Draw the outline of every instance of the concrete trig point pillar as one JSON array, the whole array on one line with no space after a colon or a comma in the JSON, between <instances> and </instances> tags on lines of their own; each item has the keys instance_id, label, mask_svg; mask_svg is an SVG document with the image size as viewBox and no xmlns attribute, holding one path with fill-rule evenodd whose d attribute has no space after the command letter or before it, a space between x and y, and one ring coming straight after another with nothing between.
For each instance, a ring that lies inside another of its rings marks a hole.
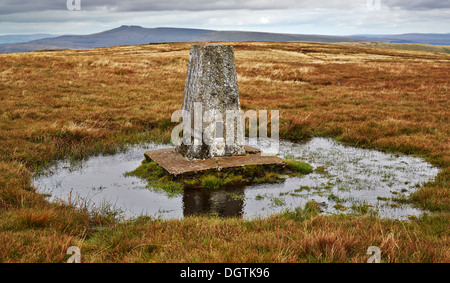
<instances>
[{"instance_id":1,"label":"concrete trig point pillar","mask_svg":"<svg viewBox=\"0 0 450 283\"><path fill-rule=\"evenodd\" d=\"M183 144L176 146L176 151L189 159L206 159L214 157L243 155L245 154L243 130L243 126L241 122L239 96L234 54L234 48L230 45L192 45L190 52L190 56L185 86L182 110L188 115L183 118Z\"/></svg>"}]
</instances>

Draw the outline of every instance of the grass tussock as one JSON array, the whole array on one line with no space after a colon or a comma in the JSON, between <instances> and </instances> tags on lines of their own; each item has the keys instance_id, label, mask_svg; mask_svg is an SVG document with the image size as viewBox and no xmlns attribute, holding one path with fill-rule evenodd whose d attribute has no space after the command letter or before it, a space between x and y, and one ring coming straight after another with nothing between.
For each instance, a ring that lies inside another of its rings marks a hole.
<instances>
[{"instance_id":1,"label":"grass tussock","mask_svg":"<svg viewBox=\"0 0 450 283\"><path fill-rule=\"evenodd\" d=\"M117 224L112 228L101 231L83 243L82 249L89 255L84 258L85 262L107 262L111 261L126 262L246 262L364 262L370 257L366 253L368 246L375 245L381 248L381 262L423 262L448 261L448 250L443 249L436 239L444 237L445 231L440 218L431 217L406 223L385 221L369 216L354 217L348 216L319 216L313 203L299 211L287 212L282 215L270 217L268 219L251 221L232 218L204 217L188 217L182 221L172 220L164 221L147 218L143 218L122 224Z\"/></svg>"},{"instance_id":2,"label":"grass tussock","mask_svg":"<svg viewBox=\"0 0 450 283\"><path fill-rule=\"evenodd\" d=\"M450 262L448 223L450 218L449 209L450 128L449 123L449 54L373 47L310 43L239 42L234 45L242 110L272 109L280 111L280 137L298 142L313 136L333 136L342 142L357 146L418 155L443 169L435 180L419 188L407 201L430 211L430 215L406 222L381 220L368 214L360 216L322 216L310 208L252 221L234 218L192 217L182 220L165 221L147 218L121 223L114 220L114 213L89 213L86 208L69 204L47 202L30 183L31 177L56 160L66 158L77 160L98 153L110 154L122 149L128 144L149 141L169 141L173 125L170 121L170 113L181 108L190 44L178 43L100 48L89 50L49 50L16 54L0 54L0 251L0 262L62 262L66 260L65 250L74 244L82 249L82 261L94 262L364 262L367 258L366 251L368 246L379 246L384 262ZM218 180L209 180L205 182L215 187Z\"/></svg>"},{"instance_id":3,"label":"grass tussock","mask_svg":"<svg viewBox=\"0 0 450 283\"><path fill-rule=\"evenodd\" d=\"M167 173L163 168L153 161L144 160L140 166L134 170L125 174L127 176L135 176L144 179L148 181L148 187L152 189L165 191L170 197L182 193L185 188L204 188L214 190L226 187L240 186L252 184L269 183L274 183L282 181L286 175L297 176L307 174L312 172L312 168L309 164L299 161L291 160L284 165L277 165L273 164L267 165L248 165L240 167L224 169L219 172L213 171L198 172L194 174L186 174L182 176L173 176Z\"/></svg>"},{"instance_id":4,"label":"grass tussock","mask_svg":"<svg viewBox=\"0 0 450 283\"><path fill-rule=\"evenodd\" d=\"M296 172L304 174L308 174L312 172L313 171L313 167L310 165L308 163L296 160L289 160L287 161L286 162L286 166L293 171Z\"/></svg>"}]
</instances>

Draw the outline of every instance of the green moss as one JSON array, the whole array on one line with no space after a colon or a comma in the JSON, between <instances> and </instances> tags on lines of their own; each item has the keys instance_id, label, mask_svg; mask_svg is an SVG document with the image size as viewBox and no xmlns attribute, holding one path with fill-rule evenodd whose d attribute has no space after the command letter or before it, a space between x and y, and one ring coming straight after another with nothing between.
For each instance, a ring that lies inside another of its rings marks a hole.
<instances>
[{"instance_id":1,"label":"green moss","mask_svg":"<svg viewBox=\"0 0 450 283\"><path fill-rule=\"evenodd\" d=\"M243 176L239 175L236 176L235 174L231 173L226 176L223 182L223 185L228 185L232 184L239 183L243 182L244 180Z\"/></svg>"},{"instance_id":2,"label":"green moss","mask_svg":"<svg viewBox=\"0 0 450 283\"><path fill-rule=\"evenodd\" d=\"M246 195L242 195L234 193L228 193L228 192L225 194L235 200L244 200L245 196Z\"/></svg>"},{"instance_id":3,"label":"green moss","mask_svg":"<svg viewBox=\"0 0 450 283\"><path fill-rule=\"evenodd\" d=\"M184 188L183 184L178 182L172 181L169 176L165 176L155 181L157 182L152 182L152 186L157 189L160 189L164 191L169 195L167 196L175 196L183 192L183 188Z\"/></svg>"},{"instance_id":4,"label":"green moss","mask_svg":"<svg viewBox=\"0 0 450 283\"><path fill-rule=\"evenodd\" d=\"M143 161L141 165L136 169L134 171L125 173L125 176L134 176L145 179L149 182L149 186L157 190L162 190L166 192L170 196L175 196L183 191L183 184L173 181L163 168L154 162Z\"/></svg>"},{"instance_id":5,"label":"green moss","mask_svg":"<svg viewBox=\"0 0 450 283\"><path fill-rule=\"evenodd\" d=\"M316 173L326 175L330 175L328 171L322 166L320 166L316 168L315 171Z\"/></svg>"},{"instance_id":6,"label":"green moss","mask_svg":"<svg viewBox=\"0 0 450 283\"><path fill-rule=\"evenodd\" d=\"M264 196L259 194L255 197L255 200L263 200L264 198Z\"/></svg>"},{"instance_id":7,"label":"green moss","mask_svg":"<svg viewBox=\"0 0 450 283\"><path fill-rule=\"evenodd\" d=\"M337 204L333 206L336 210L343 211L347 210L347 206L346 208L345 206L341 204Z\"/></svg>"},{"instance_id":8,"label":"green moss","mask_svg":"<svg viewBox=\"0 0 450 283\"><path fill-rule=\"evenodd\" d=\"M286 162L286 166L293 171L296 172L304 174L308 174L312 172L313 170L312 166L307 163L301 161L295 160L289 160L287 161Z\"/></svg>"},{"instance_id":9,"label":"green moss","mask_svg":"<svg viewBox=\"0 0 450 283\"><path fill-rule=\"evenodd\" d=\"M281 181L284 180L279 174L271 172L264 172L263 175L254 177L254 178L249 179L250 182L248 183L276 183Z\"/></svg>"},{"instance_id":10,"label":"green moss","mask_svg":"<svg viewBox=\"0 0 450 283\"><path fill-rule=\"evenodd\" d=\"M125 173L125 176L134 176L142 178L149 180L153 180L158 179L166 175L163 168L152 161L150 162L144 160L140 166L138 168L133 171Z\"/></svg>"},{"instance_id":11,"label":"green moss","mask_svg":"<svg viewBox=\"0 0 450 283\"><path fill-rule=\"evenodd\" d=\"M291 160L287 162L288 166L272 165L248 165L237 168L232 168L219 172L211 171L178 177L171 176L160 166L152 161L144 160L140 166L133 171L125 174L127 176L135 176L147 180L151 188L153 189L166 191L170 196L182 193L185 188L195 187L215 190L229 186L244 185L262 183L274 183L283 181L289 175L306 174L312 172L312 167L304 162Z\"/></svg>"},{"instance_id":12,"label":"green moss","mask_svg":"<svg viewBox=\"0 0 450 283\"><path fill-rule=\"evenodd\" d=\"M282 180L283 180L283 176L282 178L279 174L276 173L270 172L265 174L264 179L267 182L278 182Z\"/></svg>"},{"instance_id":13,"label":"green moss","mask_svg":"<svg viewBox=\"0 0 450 283\"><path fill-rule=\"evenodd\" d=\"M385 197L381 197L379 196L378 195L377 200L386 201L390 200L389 199Z\"/></svg>"},{"instance_id":14,"label":"green moss","mask_svg":"<svg viewBox=\"0 0 450 283\"><path fill-rule=\"evenodd\" d=\"M328 196L328 200L335 201L333 202L340 203L345 201L339 197L339 196L332 193Z\"/></svg>"},{"instance_id":15,"label":"green moss","mask_svg":"<svg viewBox=\"0 0 450 283\"><path fill-rule=\"evenodd\" d=\"M201 178L201 183L203 187L211 189L218 189L222 186L224 182L223 179L215 175L211 175L206 175Z\"/></svg>"},{"instance_id":16,"label":"green moss","mask_svg":"<svg viewBox=\"0 0 450 283\"><path fill-rule=\"evenodd\" d=\"M300 188L293 191L296 192L300 192L304 190L310 191L312 189L308 186L300 186Z\"/></svg>"}]
</instances>

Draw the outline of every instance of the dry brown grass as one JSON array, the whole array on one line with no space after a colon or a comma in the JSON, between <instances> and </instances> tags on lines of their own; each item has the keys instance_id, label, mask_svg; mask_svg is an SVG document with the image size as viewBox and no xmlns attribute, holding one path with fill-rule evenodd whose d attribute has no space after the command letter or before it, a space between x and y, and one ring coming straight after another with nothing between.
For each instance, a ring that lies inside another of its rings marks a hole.
<instances>
[{"instance_id":1,"label":"dry brown grass","mask_svg":"<svg viewBox=\"0 0 450 283\"><path fill-rule=\"evenodd\" d=\"M434 234L440 232L432 228L436 220L408 223L384 221L367 216L357 218L313 216L299 218L292 214L276 216L263 220L248 221L232 218L221 219L217 218L190 217L183 220L157 221L143 218L138 221L116 226L114 229L102 231L83 243L82 249L86 251L85 262L136 262L140 261L153 262L271 262L279 263L298 262L366 262L369 257L366 253L368 247L374 245L380 247L382 262L418 262L449 261L449 248L440 241L434 241L418 231L428 225Z\"/></svg>"},{"instance_id":2,"label":"dry brown grass","mask_svg":"<svg viewBox=\"0 0 450 283\"><path fill-rule=\"evenodd\" d=\"M407 223L365 218L312 216L306 220L290 215L275 216L266 220L250 221L235 219L191 218L181 221L161 221L144 219L124 224L111 223L111 218L101 215L91 216L84 210L78 211L69 205L47 203L43 196L36 194L30 183L30 176L52 161L63 158L82 158L94 153L111 153L121 146L150 139L168 141L173 124L170 120L171 112L181 108L190 44L158 44L82 50L44 51L15 54L0 54L0 246L0 261L64 261L66 247L76 244L82 248L84 261L147 261L156 262L201 261L268 262L341 261L360 262L366 259L365 251L369 245L377 245L383 250L382 259L391 262L412 261L450 262L448 230L450 204L449 185L450 152L449 101L449 55L434 53L310 43L234 43L241 102L243 109L280 109L282 139L300 140L313 136L331 136L354 145L420 155L443 169L436 180L419 189L412 199L416 205L435 211L431 217ZM97 231L99 224L105 227Z\"/></svg>"}]
</instances>

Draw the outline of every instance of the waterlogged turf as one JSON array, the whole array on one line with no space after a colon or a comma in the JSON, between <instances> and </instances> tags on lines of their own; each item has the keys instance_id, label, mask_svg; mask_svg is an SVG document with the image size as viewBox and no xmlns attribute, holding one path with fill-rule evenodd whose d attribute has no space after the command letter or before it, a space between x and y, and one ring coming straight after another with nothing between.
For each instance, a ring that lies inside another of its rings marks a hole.
<instances>
[{"instance_id":1,"label":"waterlogged turf","mask_svg":"<svg viewBox=\"0 0 450 283\"><path fill-rule=\"evenodd\" d=\"M69 201L78 205L87 205L93 209L112 208L120 212L123 218L131 218L142 215L166 218L182 218L187 215L198 214L211 214L223 216L241 216L247 218L263 217L304 206L309 201L313 200L319 203L322 213L356 213L361 214L372 213L384 218L406 219L412 215L417 216L424 212L409 205L406 199L420 185L435 178L440 170L419 158L408 156L346 146L326 138L314 138L304 143L280 142L279 157L288 160L302 160L312 165L314 169L312 173L299 177L290 177L277 183L230 187L216 190L206 189L189 189L173 194L149 187L146 181L139 178L124 175L141 165L144 151L172 147L164 144L148 144L144 146L133 147L126 151L113 155L95 156L75 165L68 162L62 162L48 169L46 173L36 177L33 181L41 193L49 194L49 201L61 200Z\"/></svg>"}]
</instances>

